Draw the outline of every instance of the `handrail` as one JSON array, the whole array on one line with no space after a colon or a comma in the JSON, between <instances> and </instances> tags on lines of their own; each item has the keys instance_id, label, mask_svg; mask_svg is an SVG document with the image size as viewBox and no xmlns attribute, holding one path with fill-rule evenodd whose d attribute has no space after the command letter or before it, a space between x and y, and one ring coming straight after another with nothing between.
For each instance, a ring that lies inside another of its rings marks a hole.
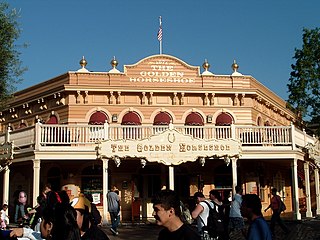
<instances>
[{"instance_id":1,"label":"handrail","mask_svg":"<svg viewBox=\"0 0 320 240\"><path fill-rule=\"evenodd\" d=\"M100 125L78 124L46 124L36 123L36 125L21 129L10 131L10 140L14 142L16 147L22 147L32 145L37 149L41 146L55 146L60 145L67 146L76 145L91 145L104 140L115 140L132 139L139 140L147 138L155 134L160 133L168 129L169 125L154 125L150 124L138 125L131 125L109 124ZM293 144L301 147L305 147L307 143L310 143L319 145L319 140L292 126L249 126L243 125L221 126L211 126L213 125L199 126L174 125L174 128L181 133L205 140L220 139L233 139L240 140L243 146L289 146ZM5 141L5 134L0 134L0 143Z\"/></svg>"}]
</instances>

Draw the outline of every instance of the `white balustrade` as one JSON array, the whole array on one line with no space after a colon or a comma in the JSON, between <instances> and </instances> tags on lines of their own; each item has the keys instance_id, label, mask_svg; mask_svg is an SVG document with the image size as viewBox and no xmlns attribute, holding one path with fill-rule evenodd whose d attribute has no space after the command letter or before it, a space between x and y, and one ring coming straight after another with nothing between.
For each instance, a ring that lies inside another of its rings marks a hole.
<instances>
[{"instance_id":1,"label":"white balustrade","mask_svg":"<svg viewBox=\"0 0 320 240\"><path fill-rule=\"evenodd\" d=\"M132 139L137 140L144 139L167 130L170 127L166 125L124 125L116 124L94 125L83 124L79 125L75 124L38 124L38 127L33 126L22 129L16 130L10 132L10 140L14 142L17 147L32 145L47 146L59 146L91 145L104 140L115 140ZM303 147L309 142L319 146L319 140L292 126L241 126L237 125L229 126L198 126L174 125L174 128L181 133L205 140L214 139L231 139L233 135L234 138L240 140L244 146L287 146L293 144ZM0 132L0 143L5 142L5 134ZM294 134L294 142L292 138L292 131ZM39 140L36 141L36 136L39 136Z\"/></svg>"}]
</instances>

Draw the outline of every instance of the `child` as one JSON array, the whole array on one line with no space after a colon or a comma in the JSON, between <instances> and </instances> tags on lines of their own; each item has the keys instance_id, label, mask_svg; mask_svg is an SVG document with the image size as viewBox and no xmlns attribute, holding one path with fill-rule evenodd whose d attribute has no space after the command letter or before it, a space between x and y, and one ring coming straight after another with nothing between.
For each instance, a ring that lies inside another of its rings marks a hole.
<instances>
[{"instance_id":1,"label":"child","mask_svg":"<svg viewBox=\"0 0 320 240\"><path fill-rule=\"evenodd\" d=\"M9 218L7 214L6 215L7 208L8 210L8 206L7 204L3 204L1 212L1 229L6 229L6 227L9 222Z\"/></svg>"}]
</instances>

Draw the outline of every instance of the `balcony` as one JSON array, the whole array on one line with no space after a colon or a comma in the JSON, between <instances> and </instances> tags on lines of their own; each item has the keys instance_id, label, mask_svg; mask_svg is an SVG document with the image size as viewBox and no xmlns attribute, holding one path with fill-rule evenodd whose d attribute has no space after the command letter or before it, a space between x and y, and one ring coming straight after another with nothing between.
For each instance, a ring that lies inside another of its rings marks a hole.
<instances>
[{"instance_id":1,"label":"balcony","mask_svg":"<svg viewBox=\"0 0 320 240\"><path fill-rule=\"evenodd\" d=\"M89 151L95 151L95 144L104 140L116 140L131 139L140 140L162 132L169 128L169 126L141 125L126 125L112 124L96 125L80 124L82 125L70 124L66 125L60 124L46 124L36 123L36 125L17 130L0 133L0 144L13 141L15 154L31 151L58 151L62 149L72 151L80 151L85 149ZM314 137L308 135L303 131L296 129L293 125L289 126L241 126L237 125L225 126L196 126L172 125L176 130L184 134L197 138L206 140L219 139L235 139L240 140L244 149L249 149L260 148L273 150L274 148L287 150L299 148L303 148L309 143L314 144L319 151L320 147L319 141Z\"/></svg>"}]
</instances>

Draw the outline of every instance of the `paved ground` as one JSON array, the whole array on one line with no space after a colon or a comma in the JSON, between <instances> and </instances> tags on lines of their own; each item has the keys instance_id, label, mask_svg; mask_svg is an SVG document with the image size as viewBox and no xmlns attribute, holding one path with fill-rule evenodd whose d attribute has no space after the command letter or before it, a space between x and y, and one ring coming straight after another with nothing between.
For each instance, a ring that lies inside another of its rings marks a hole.
<instances>
[{"instance_id":1,"label":"paved ground","mask_svg":"<svg viewBox=\"0 0 320 240\"><path fill-rule=\"evenodd\" d=\"M307 219L309 220L295 221L285 221L291 232L287 235L284 234L280 228L276 225L276 235L275 240L320 240L320 220L314 219ZM108 226L102 227L102 228L108 235L111 240L122 240L126 239L139 240L156 240L159 232L161 228L155 225L149 224L142 224L136 225L130 224L120 225L119 230L119 236L114 236L112 235ZM240 234L231 234L230 237L231 240L245 240Z\"/></svg>"}]
</instances>

